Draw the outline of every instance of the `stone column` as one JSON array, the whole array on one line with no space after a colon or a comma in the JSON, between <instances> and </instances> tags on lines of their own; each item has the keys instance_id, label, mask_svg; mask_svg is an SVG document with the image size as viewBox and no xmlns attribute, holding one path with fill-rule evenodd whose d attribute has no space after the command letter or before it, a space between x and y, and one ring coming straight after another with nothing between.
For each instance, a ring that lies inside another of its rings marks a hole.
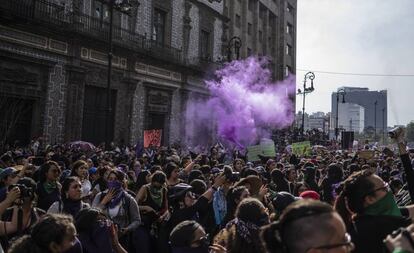
<instances>
[{"instance_id":1,"label":"stone column","mask_svg":"<svg viewBox=\"0 0 414 253\"><path fill-rule=\"evenodd\" d=\"M83 108L84 106L85 75L85 71L83 68L75 66L67 66L66 69L68 79L66 99L67 106L66 109L66 124L65 135L64 137L65 141L71 141L80 140L82 135Z\"/></svg>"},{"instance_id":2,"label":"stone column","mask_svg":"<svg viewBox=\"0 0 414 253\"><path fill-rule=\"evenodd\" d=\"M145 114L145 108L146 100L145 89L142 81L137 81L135 85L130 84L130 90L133 95L132 98L131 108L130 127L129 142L132 144L136 144L140 139L143 143L144 120Z\"/></svg>"},{"instance_id":3,"label":"stone column","mask_svg":"<svg viewBox=\"0 0 414 253\"><path fill-rule=\"evenodd\" d=\"M44 122L44 134L45 142L51 144L59 143L63 142L64 138L65 116L66 103L65 98L65 94L67 89L67 85L66 72L62 62L58 62L55 66L50 69L48 84L47 88L46 103Z\"/></svg>"},{"instance_id":4,"label":"stone column","mask_svg":"<svg viewBox=\"0 0 414 253\"><path fill-rule=\"evenodd\" d=\"M169 143L170 145L177 142L180 142L182 138L180 132L182 120L181 121L183 112L181 105L182 101L181 100L181 94L180 89L177 89L172 92L171 107L170 121L169 128Z\"/></svg>"}]
</instances>

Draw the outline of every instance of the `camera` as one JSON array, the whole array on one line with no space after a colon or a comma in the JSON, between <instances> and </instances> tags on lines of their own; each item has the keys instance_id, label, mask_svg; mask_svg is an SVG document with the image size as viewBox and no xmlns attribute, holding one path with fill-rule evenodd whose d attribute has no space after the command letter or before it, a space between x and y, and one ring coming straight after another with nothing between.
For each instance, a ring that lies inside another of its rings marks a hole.
<instances>
[{"instance_id":1,"label":"camera","mask_svg":"<svg viewBox=\"0 0 414 253\"><path fill-rule=\"evenodd\" d=\"M32 198L34 194L34 190L32 188L28 188L28 187L22 184L13 184L8 187L8 191L9 191L15 187L18 187L20 191L20 198L25 198L27 197Z\"/></svg>"},{"instance_id":2,"label":"camera","mask_svg":"<svg viewBox=\"0 0 414 253\"><path fill-rule=\"evenodd\" d=\"M240 175L239 172L234 172L230 169L226 169L225 167L224 174L225 176L228 181L232 182L236 182L240 179Z\"/></svg>"},{"instance_id":3,"label":"camera","mask_svg":"<svg viewBox=\"0 0 414 253\"><path fill-rule=\"evenodd\" d=\"M389 137L393 139L397 139L402 135L404 134L404 128L402 127L397 127L393 129L388 132Z\"/></svg>"}]
</instances>

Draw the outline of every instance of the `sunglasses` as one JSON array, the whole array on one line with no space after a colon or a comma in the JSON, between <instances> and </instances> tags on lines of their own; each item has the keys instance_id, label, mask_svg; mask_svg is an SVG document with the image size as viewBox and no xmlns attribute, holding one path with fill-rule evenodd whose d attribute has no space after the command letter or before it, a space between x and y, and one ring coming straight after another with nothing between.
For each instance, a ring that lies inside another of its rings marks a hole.
<instances>
[{"instance_id":1,"label":"sunglasses","mask_svg":"<svg viewBox=\"0 0 414 253\"><path fill-rule=\"evenodd\" d=\"M312 249L321 250L330 250L335 248L344 247L345 247L350 250L353 249L353 244L351 240L351 236L347 233L345 233L345 242L341 243L328 245L324 245L316 247L312 247L306 250L306 252Z\"/></svg>"}]
</instances>

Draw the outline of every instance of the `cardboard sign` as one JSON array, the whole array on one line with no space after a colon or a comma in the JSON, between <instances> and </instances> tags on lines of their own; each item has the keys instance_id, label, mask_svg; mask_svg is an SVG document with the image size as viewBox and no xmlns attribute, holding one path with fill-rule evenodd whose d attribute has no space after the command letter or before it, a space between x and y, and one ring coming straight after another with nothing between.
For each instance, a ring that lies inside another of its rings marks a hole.
<instances>
[{"instance_id":1,"label":"cardboard sign","mask_svg":"<svg viewBox=\"0 0 414 253\"><path fill-rule=\"evenodd\" d=\"M309 141L305 141L303 142L293 143L292 146L292 153L296 155L296 156L311 155L311 145Z\"/></svg>"},{"instance_id":2,"label":"cardboard sign","mask_svg":"<svg viewBox=\"0 0 414 253\"><path fill-rule=\"evenodd\" d=\"M157 146L157 147L161 146L162 131L161 129L158 129L154 130L144 130L144 148L147 148L151 146Z\"/></svg>"},{"instance_id":3,"label":"cardboard sign","mask_svg":"<svg viewBox=\"0 0 414 253\"><path fill-rule=\"evenodd\" d=\"M247 147L248 155L247 153L248 159L248 161L252 162L256 161L260 161L259 155L263 155L262 154L261 146L259 145L254 145L256 146L251 146Z\"/></svg>"},{"instance_id":4,"label":"cardboard sign","mask_svg":"<svg viewBox=\"0 0 414 253\"><path fill-rule=\"evenodd\" d=\"M248 152L247 157L248 155L248 161L254 162L255 161L259 161L260 159L259 155L266 157L275 157L276 154L275 149L275 145L273 141L269 139L263 139L260 141L260 145L251 146L247 147Z\"/></svg>"},{"instance_id":5,"label":"cardboard sign","mask_svg":"<svg viewBox=\"0 0 414 253\"><path fill-rule=\"evenodd\" d=\"M367 160L372 159L374 157L375 153L373 150L362 150L358 152L359 157Z\"/></svg>"},{"instance_id":6,"label":"cardboard sign","mask_svg":"<svg viewBox=\"0 0 414 253\"><path fill-rule=\"evenodd\" d=\"M268 157L274 157L276 154L275 150L275 146L274 141L273 141L269 139L262 139L260 143L261 151L262 151L262 155Z\"/></svg>"}]
</instances>

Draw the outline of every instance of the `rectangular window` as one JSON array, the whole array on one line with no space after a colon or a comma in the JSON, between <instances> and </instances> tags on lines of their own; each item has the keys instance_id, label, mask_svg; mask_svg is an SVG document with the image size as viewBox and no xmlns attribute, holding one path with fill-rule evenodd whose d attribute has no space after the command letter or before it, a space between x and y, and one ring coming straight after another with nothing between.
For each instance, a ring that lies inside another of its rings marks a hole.
<instances>
[{"instance_id":1,"label":"rectangular window","mask_svg":"<svg viewBox=\"0 0 414 253\"><path fill-rule=\"evenodd\" d=\"M241 17L237 14L236 13L235 23L236 27L240 28L241 26Z\"/></svg>"},{"instance_id":2,"label":"rectangular window","mask_svg":"<svg viewBox=\"0 0 414 253\"><path fill-rule=\"evenodd\" d=\"M263 38L262 30L261 32L260 29L258 33L259 41L260 42L262 42Z\"/></svg>"},{"instance_id":3,"label":"rectangular window","mask_svg":"<svg viewBox=\"0 0 414 253\"><path fill-rule=\"evenodd\" d=\"M158 9L154 9L153 24L152 35L152 39L158 43L162 45L164 45L165 41L165 28L166 16L166 12L163 11Z\"/></svg>"},{"instance_id":4,"label":"rectangular window","mask_svg":"<svg viewBox=\"0 0 414 253\"><path fill-rule=\"evenodd\" d=\"M292 54L292 46L288 44L286 46L286 55L287 55L291 56Z\"/></svg>"},{"instance_id":5,"label":"rectangular window","mask_svg":"<svg viewBox=\"0 0 414 253\"><path fill-rule=\"evenodd\" d=\"M253 11L254 9L254 0L248 0L248 7L249 11Z\"/></svg>"},{"instance_id":6,"label":"rectangular window","mask_svg":"<svg viewBox=\"0 0 414 253\"><path fill-rule=\"evenodd\" d=\"M286 27L286 30L287 34L293 34L293 25L289 23L288 23Z\"/></svg>"},{"instance_id":7,"label":"rectangular window","mask_svg":"<svg viewBox=\"0 0 414 253\"><path fill-rule=\"evenodd\" d=\"M287 9L286 9L288 13L294 12L293 11L293 6L288 3L287 5Z\"/></svg>"},{"instance_id":8,"label":"rectangular window","mask_svg":"<svg viewBox=\"0 0 414 253\"><path fill-rule=\"evenodd\" d=\"M287 65L285 69L285 75L286 77L290 74L292 73L292 68L291 67Z\"/></svg>"},{"instance_id":9,"label":"rectangular window","mask_svg":"<svg viewBox=\"0 0 414 253\"><path fill-rule=\"evenodd\" d=\"M202 30L201 33L201 46L200 51L202 60L203 59L208 59L211 57L210 52L210 33L206 31Z\"/></svg>"},{"instance_id":10,"label":"rectangular window","mask_svg":"<svg viewBox=\"0 0 414 253\"><path fill-rule=\"evenodd\" d=\"M260 19L264 19L266 14L266 7L263 5L259 3L260 4L259 11L259 15Z\"/></svg>"},{"instance_id":11,"label":"rectangular window","mask_svg":"<svg viewBox=\"0 0 414 253\"><path fill-rule=\"evenodd\" d=\"M252 34L252 24L250 23L248 23L248 32L247 30L249 36L250 35Z\"/></svg>"}]
</instances>

